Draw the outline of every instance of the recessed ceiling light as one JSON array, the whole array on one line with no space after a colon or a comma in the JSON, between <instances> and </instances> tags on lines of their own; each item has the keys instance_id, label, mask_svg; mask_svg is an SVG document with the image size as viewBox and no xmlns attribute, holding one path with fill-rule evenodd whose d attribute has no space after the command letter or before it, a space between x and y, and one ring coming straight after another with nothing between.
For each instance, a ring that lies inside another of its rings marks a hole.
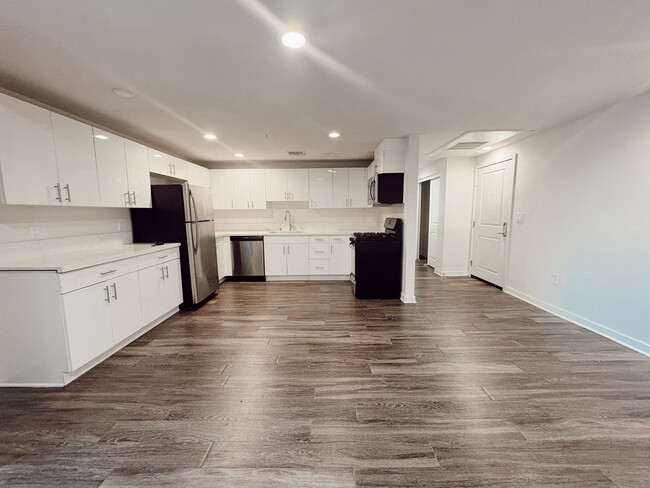
<instances>
[{"instance_id":1,"label":"recessed ceiling light","mask_svg":"<svg viewBox=\"0 0 650 488\"><path fill-rule=\"evenodd\" d=\"M290 31L283 34L280 39L283 45L289 48L294 49L298 49L302 47L306 44L307 40L305 35L299 32L295 31Z\"/></svg>"},{"instance_id":2,"label":"recessed ceiling light","mask_svg":"<svg viewBox=\"0 0 650 488\"><path fill-rule=\"evenodd\" d=\"M152 157L157 158L161 158L164 157L160 154L153 154Z\"/></svg>"},{"instance_id":3,"label":"recessed ceiling light","mask_svg":"<svg viewBox=\"0 0 650 488\"><path fill-rule=\"evenodd\" d=\"M331 156L336 156L336 153L332 152L328 152L330 153L326 153L326 155Z\"/></svg>"},{"instance_id":4,"label":"recessed ceiling light","mask_svg":"<svg viewBox=\"0 0 650 488\"><path fill-rule=\"evenodd\" d=\"M341 136L340 132L336 131L330 131L328 135L329 137L334 139L339 137Z\"/></svg>"},{"instance_id":5,"label":"recessed ceiling light","mask_svg":"<svg viewBox=\"0 0 650 488\"><path fill-rule=\"evenodd\" d=\"M244 154L242 153L236 153L233 155L237 158L243 158L244 156Z\"/></svg>"},{"instance_id":6,"label":"recessed ceiling light","mask_svg":"<svg viewBox=\"0 0 650 488\"><path fill-rule=\"evenodd\" d=\"M218 137L214 134L210 133L206 134L204 134L203 137L207 140L216 140L217 138Z\"/></svg>"},{"instance_id":7,"label":"recessed ceiling light","mask_svg":"<svg viewBox=\"0 0 650 488\"><path fill-rule=\"evenodd\" d=\"M125 89L119 88L116 87L111 90L113 94L126 98L131 98L135 95L133 93Z\"/></svg>"},{"instance_id":8,"label":"recessed ceiling light","mask_svg":"<svg viewBox=\"0 0 650 488\"><path fill-rule=\"evenodd\" d=\"M493 149L493 147L491 146L485 146L487 147L483 147L482 150L484 150L484 151Z\"/></svg>"},{"instance_id":9,"label":"recessed ceiling light","mask_svg":"<svg viewBox=\"0 0 650 488\"><path fill-rule=\"evenodd\" d=\"M94 137L101 140L107 140L108 138L108 137L102 134L97 134L99 135L95 135Z\"/></svg>"}]
</instances>

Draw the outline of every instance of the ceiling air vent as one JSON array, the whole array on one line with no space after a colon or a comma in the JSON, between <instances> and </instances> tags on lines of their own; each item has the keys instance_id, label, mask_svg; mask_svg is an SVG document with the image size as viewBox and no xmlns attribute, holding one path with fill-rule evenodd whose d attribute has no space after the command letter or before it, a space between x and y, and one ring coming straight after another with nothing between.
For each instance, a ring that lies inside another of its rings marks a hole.
<instances>
[{"instance_id":1,"label":"ceiling air vent","mask_svg":"<svg viewBox=\"0 0 650 488\"><path fill-rule=\"evenodd\" d=\"M472 150L480 147L488 143L488 141L482 141L478 142L459 142L456 144L452 146L447 148L449 150Z\"/></svg>"},{"instance_id":2,"label":"ceiling air vent","mask_svg":"<svg viewBox=\"0 0 650 488\"><path fill-rule=\"evenodd\" d=\"M304 151L287 151L289 156L305 156L306 154L306 152Z\"/></svg>"}]
</instances>

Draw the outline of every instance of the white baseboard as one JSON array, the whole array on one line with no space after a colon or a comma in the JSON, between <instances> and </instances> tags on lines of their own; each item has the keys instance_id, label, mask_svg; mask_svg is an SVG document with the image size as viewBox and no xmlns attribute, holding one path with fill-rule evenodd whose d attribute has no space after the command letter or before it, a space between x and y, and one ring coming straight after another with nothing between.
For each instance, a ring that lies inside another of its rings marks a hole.
<instances>
[{"instance_id":1,"label":"white baseboard","mask_svg":"<svg viewBox=\"0 0 650 488\"><path fill-rule=\"evenodd\" d=\"M416 296L407 296L402 293L400 297L400 299L403 303L408 304L413 304L417 303L416 298Z\"/></svg>"},{"instance_id":2,"label":"white baseboard","mask_svg":"<svg viewBox=\"0 0 650 488\"><path fill-rule=\"evenodd\" d=\"M309 281L350 281L350 276L348 275L310 275L309 277Z\"/></svg>"},{"instance_id":3,"label":"white baseboard","mask_svg":"<svg viewBox=\"0 0 650 488\"><path fill-rule=\"evenodd\" d=\"M14 388L18 387L23 388L53 388L60 387L64 386L63 383L0 383L0 388L10 388L8 387Z\"/></svg>"},{"instance_id":4,"label":"white baseboard","mask_svg":"<svg viewBox=\"0 0 650 488\"><path fill-rule=\"evenodd\" d=\"M468 271L464 270L462 271L442 271L440 276L445 277L466 277L470 276Z\"/></svg>"},{"instance_id":5,"label":"white baseboard","mask_svg":"<svg viewBox=\"0 0 650 488\"><path fill-rule=\"evenodd\" d=\"M548 303L509 287L504 287L503 291L554 315L600 335L646 356L650 356L650 345L609 328L601 324Z\"/></svg>"},{"instance_id":6,"label":"white baseboard","mask_svg":"<svg viewBox=\"0 0 650 488\"><path fill-rule=\"evenodd\" d=\"M303 275L299 276L266 276L266 281L269 282L282 282L291 281L296 282L305 281L309 281L309 276L307 275L301 276Z\"/></svg>"}]
</instances>

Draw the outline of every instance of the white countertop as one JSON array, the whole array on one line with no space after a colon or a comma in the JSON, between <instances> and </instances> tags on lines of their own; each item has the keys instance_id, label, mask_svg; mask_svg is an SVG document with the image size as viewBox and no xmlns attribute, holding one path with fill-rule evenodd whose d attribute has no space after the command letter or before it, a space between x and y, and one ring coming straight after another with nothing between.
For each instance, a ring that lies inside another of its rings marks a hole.
<instances>
[{"instance_id":1,"label":"white countertop","mask_svg":"<svg viewBox=\"0 0 650 488\"><path fill-rule=\"evenodd\" d=\"M75 251L61 254L28 256L22 256L18 259L5 256L0 257L0 271L54 271L62 273L115 261L179 247L180 243L170 243L158 246L150 244L132 244L113 247L97 248Z\"/></svg>"},{"instance_id":2,"label":"white countertop","mask_svg":"<svg viewBox=\"0 0 650 488\"><path fill-rule=\"evenodd\" d=\"M312 236L316 235L320 236L331 235L335 235L352 236L356 232L361 232L358 230L331 230L291 232L287 232L263 230L244 230L240 231L219 231L215 232L215 237L244 236Z\"/></svg>"}]
</instances>

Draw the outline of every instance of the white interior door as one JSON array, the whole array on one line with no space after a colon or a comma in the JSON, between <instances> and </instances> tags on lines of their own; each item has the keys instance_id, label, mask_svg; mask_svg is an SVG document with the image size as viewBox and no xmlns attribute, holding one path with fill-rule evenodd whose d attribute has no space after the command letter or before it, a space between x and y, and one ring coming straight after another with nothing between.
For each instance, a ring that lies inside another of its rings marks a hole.
<instances>
[{"instance_id":1,"label":"white interior door","mask_svg":"<svg viewBox=\"0 0 650 488\"><path fill-rule=\"evenodd\" d=\"M440 178L430 179L429 221L429 229L427 255L427 265L433 268L438 267L438 234L440 206Z\"/></svg>"},{"instance_id":2,"label":"white interior door","mask_svg":"<svg viewBox=\"0 0 650 488\"><path fill-rule=\"evenodd\" d=\"M515 160L512 158L504 161L477 169L476 180L476 192L473 225L472 244L472 255L470 265L471 274L486 281L498 286L503 286L506 266L506 249L511 220L513 198L515 167Z\"/></svg>"}]
</instances>

